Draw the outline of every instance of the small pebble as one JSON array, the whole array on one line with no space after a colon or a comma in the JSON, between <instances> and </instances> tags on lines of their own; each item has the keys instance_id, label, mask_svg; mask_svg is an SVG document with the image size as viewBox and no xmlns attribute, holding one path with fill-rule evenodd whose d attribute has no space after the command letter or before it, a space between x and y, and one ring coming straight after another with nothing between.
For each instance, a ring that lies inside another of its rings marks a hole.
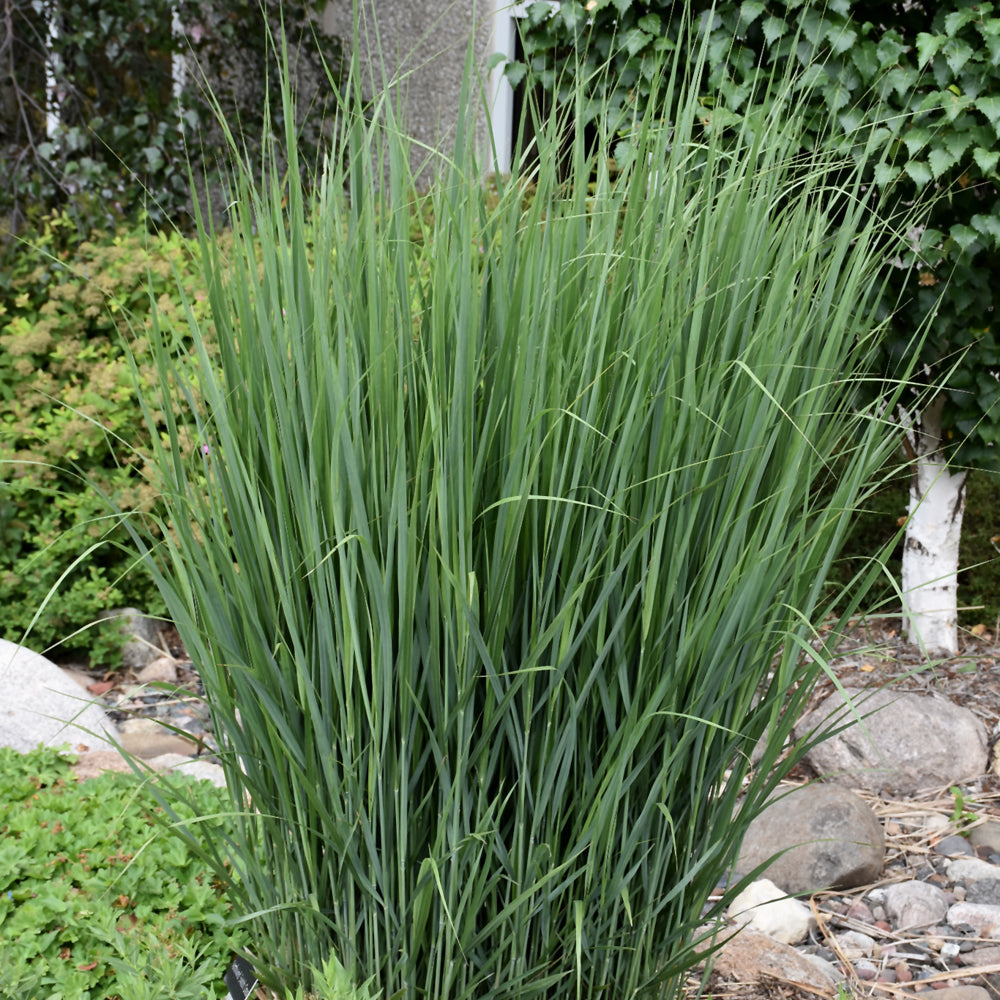
<instances>
[{"instance_id":1,"label":"small pebble","mask_svg":"<svg viewBox=\"0 0 1000 1000\"><path fill-rule=\"evenodd\" d=\"M966 894L966 886L957 884L953 887L952 894L954 897L955 901L965 901L967 897Z\"/></svg>"},{"instance_id":2,"label":"small pebble","mask_svg":"<svg viewBox=\"0 0 1000 1000\"><path fill-rule=\"evenodd\" d=\"M895 974L897 983L907 983L912 981L913 977L911 970L906 962L902 961L896 963L892 966L892 970Z\"/></svg>"},{"instance_id":3,"label":"small pebble","mask_svg":"<svg viewBox=\"0 0 1000 1000\"><path fill-rule=\"evenodd\" d=\"M849 958L871 957L875 944L875 940L868 935L852 930L837 933L835 939L841 951Z\"/></svg>"},{"instance_id":4,"label":"small pebble","mask_svg":"<svg viewBox=\"0 0 1000 1000\"><path fill-rule=\"evenodd\" d=\"M938 813L934 813L924 817L921 825L915 828L927 831L939 832L945 830L949 825L949 821L947 817Z\"/></svg>"},{"instance_id":5,"label":"small pebble","mask_svg":"<svg viewBox=\"0 0 1000 1000\"><path fill-rule=\"evenodd\" d=\"M949 942L944 943L940 950L941 958L947 961L951 961L958 957L960 953L960 946L955 942Z\"/></svg>"},{"instance_id":6,"label":"small pebble","mask_svg":"<svg viewBox=\"0 0 1000 1000\"><path fill-rule=\"evenodd\" d=\"M877 975L877 981L880 982L890 984L894 984L898 982L897 973L891 969L884 969Z\"/></svg>"},{"instance_id":7,"label":"small pebble","mask_svg":"<svg viewBox=\"0 0 1000 1000\"><path fill-rule=\"evenodd\" d=\"M859 960L854 966L854 970L859 979L866 981L871 981L875 980L878 974L878 969L872 962L865 960Z\"/></svg>"},{"instance_id":8,"label":"small pebble","mask_svg":"<svg viewBox=\"0 0 1000 1000\"><path fill-rule=\"evenodd\" d=\"M975 856L975 850L966 838L956 834L944 837L935 845L934 850L939 854L952 856L959 855Z\"/></svg>"}]
</instances>

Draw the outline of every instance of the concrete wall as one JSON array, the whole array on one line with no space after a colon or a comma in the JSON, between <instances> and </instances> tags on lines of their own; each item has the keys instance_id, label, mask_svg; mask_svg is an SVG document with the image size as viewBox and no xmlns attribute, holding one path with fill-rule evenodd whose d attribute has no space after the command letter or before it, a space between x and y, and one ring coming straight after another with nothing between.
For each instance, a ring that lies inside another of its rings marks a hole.
<instances>
[{"instance_id":1,"label":"concrete wall","mask_svg":"<svg viewBox=\"0 0 1000 1000\"><path fill-rule=\"evenodd\" d=\"M463 75L472 43L479 84L493 106L498 76L486 71L490 56L508 43L503 32L510 27L509 14L503 12L504 0L354 0L358 3L359 37L358 49L368 96L389 92L397 103L405 129L416 141L411 159L413 167L426 179L433 171L433 154L419 148L419 143L447 152L451 147L459 117L471 109L462 106ZM324 26L348 43L353 35L354 5L351 0L332 0L324 16ZM475 123L476 144L482 156L489 157L490 142L487 115L479 113ZM488 158L483 161L489 170L494 166ZM483 103L476 94L477 106Z\"/></svg>"}]
</instances>

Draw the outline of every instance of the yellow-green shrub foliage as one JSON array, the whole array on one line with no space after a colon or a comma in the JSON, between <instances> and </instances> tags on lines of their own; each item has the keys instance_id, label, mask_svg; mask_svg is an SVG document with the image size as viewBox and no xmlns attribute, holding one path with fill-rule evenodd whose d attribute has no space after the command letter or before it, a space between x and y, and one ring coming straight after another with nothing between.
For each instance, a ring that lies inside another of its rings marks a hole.
<instances>
[{"instance_id":1,"label":"yellow-green shrub foliage","mask_svg":"<svg viewBox=\"0 0 1000 1000\"><path fill-rule=\"evenodd\" d=\"M57 216L17 252L0 286L0 588L3 612L0 635L18 642L62 574L70 570L31 630L34 646L65 640L63 648L95 649L93 629L67 639L106 608L133 604L155 612L160 603L146 574L133 570L124 532L109 515L107 497L126 511L147 512L154 510L158 497L144 470L147 433L129 374L124 343L127 339L146 379L152 381L144 335L151 320L151 293L161 313L182 319L184 306L176 290L180 284L196 314L203 310L204 295L194 277L197 245L175 233L149 236L142 228L94 238L77 246L66 246L70 222Z\"/></svg>"}]
</instances>

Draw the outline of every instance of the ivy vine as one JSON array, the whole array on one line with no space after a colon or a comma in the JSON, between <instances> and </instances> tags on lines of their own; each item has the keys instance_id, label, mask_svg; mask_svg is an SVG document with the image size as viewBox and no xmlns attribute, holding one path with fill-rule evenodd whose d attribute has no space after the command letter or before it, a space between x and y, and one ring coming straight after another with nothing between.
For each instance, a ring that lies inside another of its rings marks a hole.
<instances>
[{"instance_id":1,"label":"ivy vine","mask_svg":"<svg viewBox=\"0 0 1000 1000\"><path fill-rule=\"evenodd\" d=\"M556 102L572 91L572 75L583 75L593 99L583 114L611 113L620 125L649 102L658 65L680 36L680 17L692 17L707 52L703 89L706 127L725 128L752 110L762 110L773 98L772 81L791 68L799 70L798 85L813 142L849 152L860 138L885 154L871 182L906 201L932 189L937 195L928 228L914 238L913 252L890 274L891 296L903 296L885 347L889 355L902 349L923 317L936 314L921 359L938 374L948 373L944 426L952 441L952 459L960 465L1000 470L1000 345L995 316L1000 270L1000 8L995 3L958 0L946 5L919 0L889 2L840 0L749 0L676 4L666 0L566 0L560 5L534 2L520 24L525 59L506 68L512 83L518 83L529 69Z\"/></svg>"}]
</instances>

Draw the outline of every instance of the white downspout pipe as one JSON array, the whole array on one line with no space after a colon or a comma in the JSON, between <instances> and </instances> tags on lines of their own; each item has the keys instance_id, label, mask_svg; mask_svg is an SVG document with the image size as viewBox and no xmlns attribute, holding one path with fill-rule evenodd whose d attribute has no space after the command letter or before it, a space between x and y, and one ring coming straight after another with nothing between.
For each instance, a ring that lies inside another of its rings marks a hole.
<instances>
[{"instance_id":1,"label":"white downspout pipe","mask_svg":"<svg viewBox=\"0 0 1000 1000\"><path fill-rule=\"evenodd\" d=\"M172 95L178 107L179 119L179 125L183 131L183 117L181 105L181 99L187 79L187 56L181 52L174 52L171 57ZM185 31L180 15L179 0L174 0L171 4L171 32L174 42L185 39Z\"/></svg>"},{"instance_id":2,"label":"white downspout pipe","mask_svg":"<svg viewBox=\"0 0 1000 1000\"><path fill-rule=\"evenodd\" d=\"M493 172L499 176L510 175L513 134L513 90L504 72L506 63L515 58L515 8L524 5L512 4L505 0L497 0L497 6L493 18L493 53L504 58L490 69L489 83L491 100L489 111L489 124L492 148L488 152L493 158Z\"/></svg>"},{"instance_id":3,"label":"white downspout pipe","mask_svg":"<svg viewBox=\"0 0 1000 1000\"><path fill-rule=\"evenodd\" d=\"M490 90L491 102L489 112L490 126L494 155L494 172L499 176L510 175L513 140L513 128L514 92L504 72L505 65L514 59L516 52L516 19L527 17L527 11L535 0L496 0L497 5L493 20L493 54L502 57L490 71ZM547 0L552 13L558 11L561 5L559 0Z\"/></svg>"}]
</instances>

